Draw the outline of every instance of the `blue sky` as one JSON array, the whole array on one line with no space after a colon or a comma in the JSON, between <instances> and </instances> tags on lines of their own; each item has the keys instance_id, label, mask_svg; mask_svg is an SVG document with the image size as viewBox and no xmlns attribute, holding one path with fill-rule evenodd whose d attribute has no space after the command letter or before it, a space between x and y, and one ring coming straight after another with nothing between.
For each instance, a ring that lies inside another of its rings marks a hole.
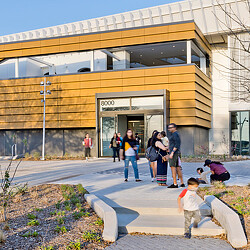
<instances>
[{"instance_id":1,"label":"blue sky","mask_svg":"<svg viewBox=\"0 0 250 250\"><path fill-rule=\"evenodd\" d=\"M0 19L0 36L15 33L51 26L93 18L133 10L179 1L181 0L105 0L107 1L99 0L27 0L2 0L0 10L1 10Z\"/></svg>"}]
</instances>

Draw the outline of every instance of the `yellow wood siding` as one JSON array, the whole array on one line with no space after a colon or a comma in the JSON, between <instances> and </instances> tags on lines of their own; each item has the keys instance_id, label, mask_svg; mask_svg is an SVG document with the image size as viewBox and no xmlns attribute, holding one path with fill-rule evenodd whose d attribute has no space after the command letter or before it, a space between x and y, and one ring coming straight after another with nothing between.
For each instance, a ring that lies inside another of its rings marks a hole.
<instances>
[{"instance_id":1,"label":"yellow wood siding","mask_svg":"<svg viewBox=\"0 0 250 250\"><path fill-rule=\"evenodd\" d=\"M203 36L194 22L191 21L187 23L183 23L157 26L153 27L147 27L130 29L126 30L105 32L96 34L88 34L58 38L40 39L42 40L16 42L12 43L0 44L0 60L6 58L25 57L39 55L79 51L124 46L171 41L174 41L190 39L196 39L204 50L210 55L210 47L204 36Z\"/></svg>"},{"instance_id":2,"label":"yellow wood siding","mask_svg":"<svg viewBox=\"0 0 250 250\"><path fill-rule=\"evenodd\" d=\"M210 128L211 114L211 82L195 65L185 65L187 66L165 67L119 71L114 71L98 73L85 73L72 75L52 76L46 78L53 84L47 88L52 91L52 95L47 96L46 111L46 128L52 128L95 127L96 122L95 105L95 93L164 89L170 90L170 121L182 125L196 125ZM25 79L20 79L4 80L0 81L0 129L21 129L42 128L43 108L39 91L42 90L40 83L44 78L29 78Z\"/></svg>"}]
</instances>

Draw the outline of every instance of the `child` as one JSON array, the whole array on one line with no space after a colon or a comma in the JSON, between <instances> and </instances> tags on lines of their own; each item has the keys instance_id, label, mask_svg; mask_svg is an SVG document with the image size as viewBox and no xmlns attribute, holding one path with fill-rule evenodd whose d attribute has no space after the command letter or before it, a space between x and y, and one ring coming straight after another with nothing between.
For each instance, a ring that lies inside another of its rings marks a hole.
<instances>
[{"instance_id":1,"label":"child","mask_svg":"<svg viewBox=\"0 0 250 250\"><path fill-rule=\"evenodd\" d=\"M166 132L164 131L161 132L162 137L161 140L162 140L162 144L166 147L169 147L169 140L167 136L166 137Z\"/></svg>"},{"instance_id":2,"label":"child","mask_svg":"<svg viewBox=\"0 0 250 250\"><path fill-rule=\"evenodd\" d=\"M197 178L198 182L202 184L207 184L209 183L206 177L207 174L211 172L210 170L205 172L204 172L203 168L197 168L197 172L200 176L200 178Z\"/></svg>"},{"instance_id":3,"label":"child","mask_svg":"<svg viewBox=\"0 0 250 250\"><path fill-rule=\"evenodd\" d=\"M197 228L199 223L201 219L199 208L197 201L197 196L196 192L198 188L199 184L199 182L194 178L190 178L187 183L188 185L187 189L184 189L181 193L178 198L178 202L179 210L180 212L184 210L185 226L185 232L184 234L185 238L191 238L190 227L191 223L191 219L194 218L193 228ZM183 207L181 201L181 200L183 197Z\"/></svg>"}]
</instances>

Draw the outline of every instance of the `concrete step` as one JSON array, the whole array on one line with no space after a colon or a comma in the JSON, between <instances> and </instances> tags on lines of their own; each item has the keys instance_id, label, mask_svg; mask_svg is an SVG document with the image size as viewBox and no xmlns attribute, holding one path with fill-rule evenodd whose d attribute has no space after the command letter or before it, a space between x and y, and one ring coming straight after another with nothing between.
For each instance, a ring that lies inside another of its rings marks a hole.
<instances>
[{"instance_id":1,"label":"concrete step","mask_svg":"<svg viewBox=\"0 0 250 250\"><path fill-rule=\"evenodd\" d=\"M125 214L137 212L138 214L145 215L180 215L178 209L177 200L120 200L116 202L102 198L103 200L116 210L117 213L121 213ZM211 216L211 209L201 198L199 201L199 208L202 216Z\"/></svg>"},{"instance_id":2,"label":"concrete step","mask_svg":"<svg viewBox=\"0 0 250 250\"><path fill-rule=\"evenodd\" d=\"M158 234L169 235L184 235L184 216L178 215L141 215L137 213L127 213L123 214L118 212L117 217L118 217L119 233L133 233L137 232L142 233ZM224 229L212 222L210 217L203 217L200 223L198 228L192 228L192 235L196 235L199 236L203 235L210 236L214 236L219 235L225 233Z\"/></svg>"},{"instance_id":3,"label":"concrete step","mask_svg":"<svg viewBox=\"0 0 250 250\"><path fill-rule=\"evenodd\" d=\"M118 207L113 207L117 213L127 214L135 212L141 215L182 215L185 213L179 213L179 212L178 208L169 206L167 207L127 207L129 208L124 207L116 206ZM200 212L202 216L211 216L211 208L206 205L200 207Z\"/></svg>"}]
</instances>

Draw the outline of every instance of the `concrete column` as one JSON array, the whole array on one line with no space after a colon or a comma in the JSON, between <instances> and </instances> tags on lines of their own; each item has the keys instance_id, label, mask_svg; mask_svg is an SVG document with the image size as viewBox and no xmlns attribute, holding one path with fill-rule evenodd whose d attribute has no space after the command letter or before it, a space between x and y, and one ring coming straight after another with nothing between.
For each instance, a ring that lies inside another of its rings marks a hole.
<instances>
[{"instance_id":1,"label":"concrete column","mask_svg":"<svg viewBox=\"0 0 250 250\"><path fill-rule=\"evenodd\" d=\"M112 53L120 59L120 61L114 58L113 59L113 69L116 70L130 68L130 53L124 50L125 51L120 51L114 52Z\"/></svg>"},{"instance_id":2,"label":"concrete column","mask_svg":"<svg viewBox=\"0 0 250 250\"><path fill-rule=\"evenodd\" d=\"M91 51L90 65L91 72L92 71L96 70L94 68L94 51Z\"/></svg>"},{"instance_id":3,"label":"concrete column","mask_svg":"<svg viewBox=\"0 0 250 250\"><path fill-rule=\"evenodd\" d=\"M90 71L106 71L107 69L107 55L101 51L100 50L96 50L92 52L94 53L93 57L94 55L93 62L93 70Z\"/></svg>"},{"instance_id":4,"label":"concrete column","mask_svg":"<svg viewBox=\"0 0 250 250\"><path fill-rule=\"evenodd\" d=\"M16 58L15 61L15 78L18 78L19 76L19 58Z\"/></svg>"},{"instance_id":5,"label":"concrete column","mask_svg":"<svg viewBox=\"0 0 250 250\"><path fill-rule=\"evenodd\" d=\"M191 64L191 40L188 40L187 43L187 64Z\"/></svg>"}]
</instances>

